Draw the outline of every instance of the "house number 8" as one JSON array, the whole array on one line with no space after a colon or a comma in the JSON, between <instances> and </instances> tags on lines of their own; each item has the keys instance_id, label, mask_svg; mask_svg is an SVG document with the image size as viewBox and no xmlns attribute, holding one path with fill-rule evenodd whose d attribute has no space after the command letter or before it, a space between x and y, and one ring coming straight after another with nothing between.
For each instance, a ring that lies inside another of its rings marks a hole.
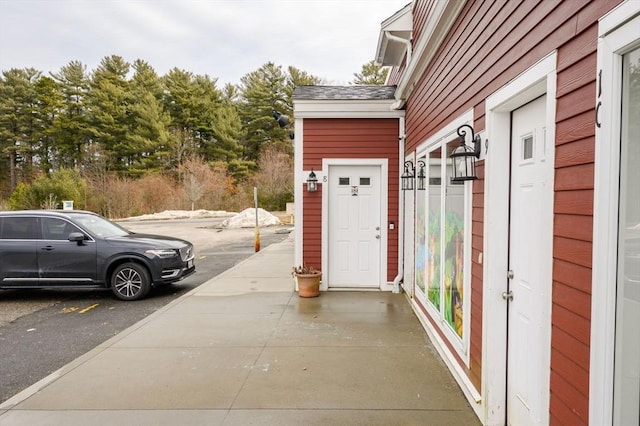
<instances>
[{"instance_id":1,"label":"house number 8","mask_svg":"<svg viewBox=\"0 0 640 426\"><path fill-rule=\"evenodd\" d=\"M328 179L327 176L323 176L323 182L325 182L326 183Z\"/></svg>"}]
</instances>

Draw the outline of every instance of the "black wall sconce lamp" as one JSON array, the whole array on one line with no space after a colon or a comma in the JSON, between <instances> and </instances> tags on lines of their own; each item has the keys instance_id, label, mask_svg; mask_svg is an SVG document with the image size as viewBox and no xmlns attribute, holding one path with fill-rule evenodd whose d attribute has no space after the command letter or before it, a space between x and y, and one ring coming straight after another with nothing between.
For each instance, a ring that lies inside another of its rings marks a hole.
<instances>
[{"instance_id":1,"label":"black wall sconce lamp","mask_svg":"<svg viewBox=\"0 0 640 426\"><path fill-rule=\"evenodd\" d=\"M481 138L479 134L475 134L473 128L466 124L461 126L457 129L457 133L460 137L460 145L454 150L450 156L452 160L453 172L452 182L463 182L469 180L473 180L477 179L475 168L476 159L479 159L481 150ZM466 145L466 135L470 133L472 146Z\"/></svg>"},{"instance_id":2,"label":"black wall sconce lamp","mask_svg":"<svg viewBox=\"0 0 640 426\"><path fill-rule=\"evenodd\" d=\"M420 190L425 190L425 185L426 175L425 170L426 164L424 160L418 160L417 163L418 167L417 178L417 189Z\"/></svg>"},{"instance_id":3,"label":"black wall sconce lamp","mask_svg":"<svg viewBox=\"0 0 640 426\"><path fill-rule=\"evenodd\" d=\"M425 190L425 182L426 178L425 169L426 165L423 160L418 160L417 165L418 164L419 168L416 176L415 168L412 161L405 161L404 166L404 171L401 177L402 183L402 190L414 190L414 181L417 176L417 190Z\"/></svg>"},{"instance_id":4,"label":"black wall sconce lamp","mask_svg":"<svg viewBox=\"0 0 640 426\"><path fill-rule=\"evenodd\" d=\"M405 161L404 166L404 171L401 176L402 190L414 190L414 180L415 174L414 176L415 169L412 161Z\"/></svg>"},{"instance_id":5,"label":"black wall sconce lamp","mask_svg":"<svg viewBox=\"0 0 640 426\"><path fill-rule=\"evenodd\" d=\"M316 175L312 169L311 173L310 173L306 182L307 182L307 192L316 192L317 190L317 185L318 181Z\"/></svg>"}]
</instances>

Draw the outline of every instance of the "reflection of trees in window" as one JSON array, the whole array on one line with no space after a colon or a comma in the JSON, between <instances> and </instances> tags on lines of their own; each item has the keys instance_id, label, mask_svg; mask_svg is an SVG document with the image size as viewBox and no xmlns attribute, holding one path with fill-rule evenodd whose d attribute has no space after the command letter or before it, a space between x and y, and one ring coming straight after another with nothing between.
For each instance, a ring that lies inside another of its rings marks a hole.
<instances>
[{"instance_id":1,"label":"reflection of trees in window","mask_svg":"<svg viewBox=\"0 0 640 426\"><path fill-rule=\"evenodd\" d=\"M447 144L447 172L445 202L445 229L444 242L445 246L444 261L444 301L443 314L447 322L460 337L463 332L463 296L464 234L464 185L450 185L450 167L451 161L449 156L459 144L457 140Z\"/></svg>"},{"instance_id":2,"label":"reflection of trees in window","mask_svg":"<svg viewBox=\"0 0 640 426\"><path fill-rule=\"evenodd\" d=\"M429 182L428 189L429 195L428 206L428 225L426 241L427 245L427 278L428 290L427 295L428 299L436 309L440 310L440 271L441 267L440 262L441 256L440 251L441 219L441 194L442 190L441 167L441 150L437 149L429 154L429 165L428 170Z\"/></svg>"}]
</instances>

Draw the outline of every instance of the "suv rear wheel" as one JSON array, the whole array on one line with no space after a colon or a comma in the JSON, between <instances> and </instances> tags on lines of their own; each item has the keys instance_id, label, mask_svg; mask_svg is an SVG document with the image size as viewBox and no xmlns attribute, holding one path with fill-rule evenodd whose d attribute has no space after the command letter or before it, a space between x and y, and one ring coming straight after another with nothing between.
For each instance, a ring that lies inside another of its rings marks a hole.
<instances>
[{"instance_id":1,"label":"suv rear wheel","mask_svg":"<svg viewBox=\"0 0 640 426\"><path fill-rule=\"evenodd\" d=\"M116 267L111 276L111 288L118 299L130 301L142 299L149 293L151 286L151 282L149 273L146 268L136 263L130 262L119 265Z\"/></svg>"}]
</instances>

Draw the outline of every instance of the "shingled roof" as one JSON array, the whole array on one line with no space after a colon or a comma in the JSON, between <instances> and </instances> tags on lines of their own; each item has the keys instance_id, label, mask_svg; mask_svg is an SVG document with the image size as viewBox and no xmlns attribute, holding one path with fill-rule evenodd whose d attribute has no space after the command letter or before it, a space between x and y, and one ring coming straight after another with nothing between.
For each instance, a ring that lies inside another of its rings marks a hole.
<instances>
[{"instance_id":1,"label":"shingled roof","mask_svg":"<svg viewBox=\"0 0 640 426\"><path fill-rule=\"evenodd\" d=\"M362 101L371 100L390 100L394 99L394 94L397 86L360 85L348 86L325 86L316 85L312 86L297 86L293 94L293 100L358 100Z\"/></svg>"}]
</instances>

